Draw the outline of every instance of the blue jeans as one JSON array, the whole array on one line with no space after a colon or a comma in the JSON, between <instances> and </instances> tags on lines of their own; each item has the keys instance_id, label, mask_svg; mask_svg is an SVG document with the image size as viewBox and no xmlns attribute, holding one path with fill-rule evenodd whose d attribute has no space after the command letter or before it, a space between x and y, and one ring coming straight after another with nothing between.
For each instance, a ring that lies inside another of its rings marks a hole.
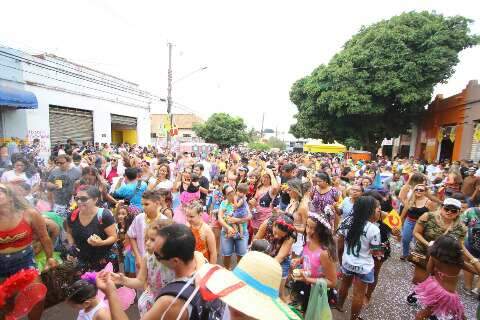
<instances>
[{"instance_id":1,"label":"blue jeans","mask_svg":"<svg viewBox=\"0 0 480 320\"><path fill-rule=\"evenodd\" d=\"M247 252L249 235L246 228L242 239L238 236L231 237L227 238L224 230L222 229L220 237L220 241L221 255L225 257L226 256L232 256L234 252L238 256L244 256Z\"/></svg>"},{"instance_id":2,"label":"blue jeans","mask_svg":"<svg viewBox=\"0 0 480 320\"><path fill-rule=\"evenodd\" d=\"M403 223L402 236L402 242L403 252L402 256L407 257L410 253L410 244L412 240L413 236L413 232L416 222L406 218L404 224Z\"/></svg>"}]
</instances>

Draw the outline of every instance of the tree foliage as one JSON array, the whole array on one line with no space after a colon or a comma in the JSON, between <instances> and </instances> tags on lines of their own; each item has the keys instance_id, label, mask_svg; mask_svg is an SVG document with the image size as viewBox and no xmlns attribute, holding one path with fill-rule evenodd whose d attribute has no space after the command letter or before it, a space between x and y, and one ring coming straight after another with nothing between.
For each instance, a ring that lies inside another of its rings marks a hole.
<instances>
[{"instance_id":1,"label":"tree foliage","mask_svg":"<svg viewBox=\"0 0 480 320\"><path fill-rule=\"evenodd\" d=\"M285 144L286 143L281 140L275 137L270 137L266 142L267 145L271 148L277 148L281 150L284 150L286 146Z\"/></svg>"},{"instance_id":2,"label":"tree foliage","mask_svg":"<svg viewBox=\"0 0 480 320\"><path fill-rule=\"evenodd\" d=\"M195 125L193 129L196 134L208 143L216 143L221 149L242 143L248 140L248 135L246 131L246 126L242 118L238 117L233 117L225 113L213 113L205 123L197 125Z\"/></svg>"},{"instance_id":3,"label":"tree foliage","mask_svg":"<svg viewBox=\"0 0 480 320\"><path fill-rule=\"evenodd\" d=\"M370 26L364 27L346 43L341 51L335 55L327 65L320 65L309 75L294 83L290 92L290 99L298 107L297 122L291 127L290 132L297 137L310 138L322 138L326 143L335 140L343 142L350 138L358 141L368 149L372 150L386 137L393 137L405 132L424 112L424 106L430 102L435 84L446 81L454 72L454 66L459 62L458 53L463 50L478 43L478 36L470 34L469 24L473 21L460 16L449 17L429 12L410 12L381 21Z\"/></svg>"},{"instance_id":4,"label":"tree foliage","mask_svg":"<svg viewBox=\"0 0 480 320\"><path fill-rule=\"evenodd\" d=\"M248 144L248 148L252 150L261 151L268 151L270 148L270 146L266 144L259 141L253 141Z\"/></svg>"}]
</instances>

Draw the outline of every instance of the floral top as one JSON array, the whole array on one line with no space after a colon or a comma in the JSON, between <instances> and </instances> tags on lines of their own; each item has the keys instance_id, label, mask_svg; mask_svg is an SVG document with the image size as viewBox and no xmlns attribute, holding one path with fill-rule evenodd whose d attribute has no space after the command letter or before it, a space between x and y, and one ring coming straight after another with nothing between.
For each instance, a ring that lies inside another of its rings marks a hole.
<instances>
[{"instance_id":1,"label":"floral top","mask_svg":"<svg viewBox=\"0 0 480 320\"><path fill-rule=\"evenodd\" d=\"M145 257L146 257L147 272L147 290L156 298L160 292L162 288L175 279L175 275L173 271L165 266L156 259L155 255L147 253Z\"/></svg>"},{"instance_id":2,"label":"floral top","mask_svg":"<svg viewBox=\"0 0 480 320\"><path fill-rule=\"evenodd\" d=\"M332 187L330 190L323 194L321 194L317 188L313 186L312 191L312 196L311 200L309 204L309 210L312 212L321 213L319 212L324 212L326 206L329 205L334 205L337 201L339 197L339 193L336 189Z\"/></svg>"},{"instance_id":3,"label":"floral top","mask_svg":"<svg viewBox=\"0 0 480 320\"><path fill-rule=\"evenodd\" d=\"M445 233L446 229L438 225L436 220L436 216L434 212L428 212L428 217L426 221L422 221L420 218L417 222L424 227L423 236L427 242L434 241L441 236L445 234L451 235L463 243L467 230L466 226L462 223L457 224L456 226L452 228L449 232ZM427 254L427 247L423 244L418 241L416 242L415 251L416 251L422 254Z\"/></svg>"}]
</instances>

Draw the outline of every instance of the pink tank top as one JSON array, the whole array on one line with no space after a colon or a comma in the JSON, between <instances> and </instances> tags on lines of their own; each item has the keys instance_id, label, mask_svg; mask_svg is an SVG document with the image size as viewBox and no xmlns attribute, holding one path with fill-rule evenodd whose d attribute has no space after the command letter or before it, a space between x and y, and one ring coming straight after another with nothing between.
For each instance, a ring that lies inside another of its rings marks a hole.
<instances>
[{"instance_id":1,"label":"pink tank top","mask_svg":"<svg viewBox=\"0 0 480 320\"><path fill-rule=\"evenodd\" d=\"M323 251L324 250L320 248L314 251L310 250L307 243L304 247L303 252L303 269L306 270L310 271L311 277L314 278L318 278L322 276L323 276L324 272L323 273L323 268L321 265L320 256Z\"/></svg>"}]
</instances>

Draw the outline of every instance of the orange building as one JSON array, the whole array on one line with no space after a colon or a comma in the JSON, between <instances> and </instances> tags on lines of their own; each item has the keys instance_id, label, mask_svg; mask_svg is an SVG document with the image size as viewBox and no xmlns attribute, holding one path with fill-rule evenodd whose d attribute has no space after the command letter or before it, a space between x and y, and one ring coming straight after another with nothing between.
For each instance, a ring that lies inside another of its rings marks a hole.
<instances>
[{"instance_id":1,"label":"orange building","mask_svg":"<svg viewBox=\"0 0 480 320\"><path fill-rule=\"evenodd\" d=\"M470 81L467 87L458 94L445 98L441 95L437 95L434 101L429 104L427 111L419 122L418 127L418 133L416 138L415 157L429 161L455 160L468 159L472 158L472 143L473 129L480 118L480 105L476 96L479 86L477 81Z\"/></svg>"}]
</instances>

